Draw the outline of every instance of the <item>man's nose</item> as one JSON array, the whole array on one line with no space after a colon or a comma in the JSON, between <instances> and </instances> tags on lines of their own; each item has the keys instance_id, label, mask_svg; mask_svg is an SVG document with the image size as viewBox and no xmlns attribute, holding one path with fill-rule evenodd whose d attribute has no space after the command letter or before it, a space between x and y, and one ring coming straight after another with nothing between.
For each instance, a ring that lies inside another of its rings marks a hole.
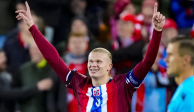
<instances>
[{"instance_id":1,"label":"man's nose","mask_svg":"<svg viewBox=\"0 0 194 112\"><path fill-rule=\"evenodd\" d=\"M95 62L91 63L91 66L97 66L97 64L98 63Z\"/></svg>"}]
</instances>

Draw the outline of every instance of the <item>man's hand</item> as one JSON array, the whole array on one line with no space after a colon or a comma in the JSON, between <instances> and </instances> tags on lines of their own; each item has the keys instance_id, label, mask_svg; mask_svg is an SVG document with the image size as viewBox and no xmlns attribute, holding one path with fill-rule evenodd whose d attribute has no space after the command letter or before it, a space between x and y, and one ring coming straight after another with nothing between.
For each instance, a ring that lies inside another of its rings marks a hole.
<instances>
[{"instance_id":1,"label":"man's hand","mask_svg":"<svg viewBox=\"0 0 194 112\"><path fill-rule=\"evenodd\" d=\"M28 27L29 29L33 24L34 26L34 23L31 15L30 8L27 2L25 2L26 7L27 11L23 10L18 10L15 12L19 14L15 17L19 20L22 20L22 18Z\"/></svg>"},{"instance_id":2,"label":"man's hand","mask_svg":"<svg viewBox=\"0 0 194 112\"><path fill-rule=\"evenodd\" d=\"M165 15L164 17L161 13L160 15L160 12L157 12L158 5L159 4L155 3L154 8L154 12L153 16L152 21L154 25L154 29L158 31L162 31L163 27L165 23Z\"/></svg>"},{"instance_id":3,"label":"man's hand","mask_svg":"<svg viewBox=\"0 0 194 112\"><path fill-rule=\"evenodd\" d=\"M45 91L50 90L53 84L53 81L49 78L44 79L42 80L37 83L37 88L38 86L39 91Z\"/></svg>"}]
</instances>

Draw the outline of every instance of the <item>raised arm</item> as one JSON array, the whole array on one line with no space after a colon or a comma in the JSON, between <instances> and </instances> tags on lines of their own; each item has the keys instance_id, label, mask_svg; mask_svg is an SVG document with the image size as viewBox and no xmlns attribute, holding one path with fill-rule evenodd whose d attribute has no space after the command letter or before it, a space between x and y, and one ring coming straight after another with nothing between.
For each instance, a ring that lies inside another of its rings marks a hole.
<instances>
[{"instance_id":1,"label":"raised arm","mask_svg":"<svg viewBox=\"0 0 194 112\"><path fill-rule=\"evenodd\" d=\"M155 3L154 10L154 12L152 20L153 24L154 24L154 28L152 38L149 44L148 49L144 58L141 62L137 64L133 70L133 72L128 74L128 80L134 85L132 86L138 87L141 83L142 81L145 77L151 68L153 64L155 61L158 51L161 38L162 32L163 27L165 22L165 17L161 14L159 13L161 12L157 12L157 3Z\"/></svg>"},{"instance_id":2,"label":"raised arm","mask_svg":"<svg viewBox=\"0 0 194 112\"><path fill-rule=\"evenodd\" d=\"M15 17L19 20L22 20L22 18L28 27L40 51L44 57L51 66L55 71L64 83L65 81L66 83L66 77L70 70L66 65L59 55L57 51L44 37L36 27L34 24L33 20L31 15L30 8L27 2L25 2L27 10L28 11L23 10L19 10L15 12L19 14Z\"/></svg>"}]
</instances>

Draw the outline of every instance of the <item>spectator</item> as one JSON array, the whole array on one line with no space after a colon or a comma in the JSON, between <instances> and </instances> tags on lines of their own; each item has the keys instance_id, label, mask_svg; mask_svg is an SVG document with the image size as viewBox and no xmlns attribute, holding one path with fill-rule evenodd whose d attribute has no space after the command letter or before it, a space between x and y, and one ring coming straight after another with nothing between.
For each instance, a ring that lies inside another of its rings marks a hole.
<instances>
[{"instance_id":1,"label":"spectator","mask_svg":"<svg viewBox=\"0 0 194 112\"><path fill-rule=\"evenodd\" d=\"M74 33L72 32L69 37L68 44L68 51L63 57L63 58L65 61L67 65L71 69L76 68L77 70L78 71L83 74L87 74L87 55L88 47L88 43L87 39L84 34L78 33Z\"/></svg>"},{"instance_id":2,"label":"spectator","mask_svg":"<svg viewBox=\"0 0 194 112\"><path fill-rule=\"evenodd\" d=\"M158 0L144 0L142 4L142 8L141 12L143 16L143 19L140 14L139 16L141 17L141 20L143 20L142 31L142 37L146 42L150 42L149 41L152 33L153 27L152 23L151 25L152 21L152 14L154 11L154 3L158 2L156 1Z\"/></svg>"},{"instance_id":3,"label":"spectator","mask_svg":"<svg viewBox=\"0 0 194 112\"><path fill-rule=\"evenodd\" d=\"M28 49L30 43L33 42L33 39L24 22L25 21L21 21L16 29L12 31L8 34L7 39L5 43L4 48L8 60L7 62L8 66L8 70L13 76L13 81L14 85L17 85L17 82L19 82L18 75L17 77L19 67L24 63L30 60ZM45 30L44 25L42 18L38 16L33 13L32 16L35 23L43 34L45 34Z\"/></svg>"},{"instance_id":4,"label":"spectator","mask_svg":"<svg viewBox=\"0 0 194 112\"><path fill-rule=\"evenodd\" d=\"M124 8L122 12L130 13L131 14L135 15L136 13L136 11L134 5L131 3L129 4Z\"/></svg>"},{"instance_id":5,"label":"spectator","mask_svg":"<svg viewBox=\"0 0 194 112\"><path fill-rule=\"evenodd\" d=\"M84 33L78 32L71 32L69 36L67 48L68 48L67 52L65 49L63 52L62 59L66 62L67 66L71 69L75 69L74 68L78 71L83 74L87 74L87 54L89 45L88 42L87 38ZM70 112L78 112L78 105L73 93L74 92L70 89L68 89L66 90L64 86L65 86L63 82L59 80L54 80L56 81L54 82L59 81L59 85L58 90L54 90L50 91L53 92L50 94L59 94L59 98L57 104L58 102L59 107L57 107L59 110L59 112L66 112L65 104L67 104L67 111ZM55 72L52 72L52 76L55 77L57 76ZM54 92L57 91L58 91L58 93ZM55 79L57 79L56 77Z\"/></svg>"},{"instance_id":6,"label":"spectator","mask_svg":"<svg viewBox=\"0 0 194 112\"><path fill-rule=\"evenodd\" d=\"M119 17L121 13L122 13L125 8L126 11L125 7L128 6L130 6L130 4L132 4L131 1L129 0L117 0L114 4L113 8L114 7L113 11L114 9L114 15L112 15L111 19L110 17L111 32L111 38L117 38L117 22L120 17ZM129 11L133 13L134 12L136 11ZM131 7L132 6L134 5L131 5Z\"/></svg>"},{"instance_id":7,"label":"spectator","mask_svg":"<svg viewBox=\"0 0 194 112\"><path fill-rule=\"evenodd\" d=\"M97 47L101 45L100 44L96 39L92 33L90 31L88 25L89 24L86 18L82 16L78 16L74 17L72 21L70 33L71 32L84 34L82 35L85 35L86 39L89 43L89 47L88 50L91 51L92 49ZM66 41L68 40L63 40L65 41L60 42L56 47L59 52L60 55L65 49L66 51L67 46L66 48L67 43Z\"/></svg>"},{"instance_id":8,"label":"spectator","mask_svg":"<svg viewBox=\"0 0 194 112\"><path fill-rule=\"evenodd\" d=\"M86 34L86 38L89 43L89 51L90 51L94 48L98 47L99 46L99 42L96 40L96 38L92 33L89 28L89 24L87 20L87 19L82 16L78 16L74 18L71 26L71 32L75 32L84 34L85 36Z\"/></svg>"},{"instance_id":9,"label":"spectator","mask_svg":"<svg viewBox=\"0 0 194 112\"><path fill-rule=\"evenodd\" d=\"M167 102L169 99L168 95L170 94L167 94L169 90L168 90L167 86L168 87L170 83L169 82L168 77L166 73L164 68L161 68L158 64L159 59L160 61L160 55L159 52L156 59L151 69L148 73L140 87L137 90L133 96L132 107L132 112L165 112L167 107L166 108ZM147 45L146 45L143 50L143 55L144 57L147 49ZM150 103L151 102L153 103Z\"/></svg>"},{"instance_id":10,"label":"spectator","mask_svg":"<svg viewBox=\"0 0 194 112\"><path fill-rule=\"evenodd\" d=\"M48 77L49 76L48 74L51 69L51 68L44 58L43 57L35 43L32 43L29 48L30 55L31 59L32 60L25 63L21 66L20 74L21 86L23 88L29 88L33 85L35 84L41 80ZM22 101L19 103L21 111L26 112L47 112L46 101L46 97L45 97L47 93L44 92L44 93L37 94L37 95L30 99Z\"/></svg>"},{"instance_id":11,"label":"spectator","mask_svg":"<svg viewBox=\"0 0 194 112\"><path fill-rule=\"evenodd\" d=\"M114 1L110 1L103 14L102 21L100 23L99 28L99 32L98 39L101 43L105 44L106 43L111 39L109 38L116 38L117 36L117 20L119 19L119 15L123 12L128 13L135 15L136 10L133 4L133 3L130 2L130 0L116 0Z\"/></svg>"},{"instance_id":12,"label":"spectator","mask_svg":"<svg viewBox=\"0 0 194 112\"><path fill-rule=\"evenodd\" d=\"M67 35L68 35L70 31L69 29L71 29L72 21L75 17L80 16L81 16L88 20L87 21L88 29L90 29L90 33L94 34L96 37L98 34L98 29L100 22L102 13L103 9L95 4L96 5L88 6L88 2L90 1L84 0L71 0L67 6L63 8L63 15L61 16L60 23L62 24L60 24L58 32L56 32L56 36L57 38L54 43L55 44L59 43L62 39L63 40L65 36L67 41ZM100 0L96 1L91 1L94 2L99 2Z\"/></svg>"},{"instance_id":13,"label":"spectator","mask_svg":"<svg viewBox=\"0 0 194 112\"><path fill-rule=\"evenodd\" d=\"M116 51L114 51L112 52L113 58L113 64L116 69L117 72L119 73L123 73L132 69L142 58L141 53L142 55L142 51L144 44L144 42L140 40L141 38L138 32L136 32L135 23L136 25L136 20L134 16L130 14L126 13L122 13L119 20L118 21L118 26L117 24L118 30L118 36L117 38L112 40L112 49ZM134 51L136 52L133 52ZM131 61L132 60L134 61Z\"/></svg>"},{"instance_id":14,"label":"spectator","mask_svg":"<svg viewBox=\"0 0 194 112\"><path fill-rule=\"evenodd\" d=\"M142 4L142 13L144 17L144 18L143 22L145 26L150 27L152 22L152 14L154 10L154 3L158 2L156 1L158 0L144 0Z\"/></svg>"},{"instance_id":15,"label":"spectator","mask_svg":"<svg viewBox=\"0 0 194 112\"><path fill-rule=\"evenodd\" d=\"M178 34L178 29L176 24L175 21L169 18L168 17L165 21L164 30L163 28L163 33L161 41L162 46L161 44L160 49L160 50L162 57L163 58L159 61L159 65L164 68L165 68L167 67L165 61L164 63L164 58L165 58L167 54L166 53L166 49L171 39L177 36Z\"/></svg>"},{"instance_id":16,"label":"spectator","mask_svg":"<svg viewBox=\"0 0 194 112\"><path fill-rule=\"evenodd\" d=\"M27 89L25 88L13 88L11 87L12 79L11 75L6 71L6 57L4 51L0 50L0 92L0 111L3 112L14 112L15 110L15 102L21 100L25 100L29 99L34 96L38 94L42 91L49 90L51 88L52 84L51 79L44 79L40 81L33 85L31 85L31 87Z\"/></svg>"},{"instance_id":17,"label":"spectator","mask_svg":"<svg viewBox=\"0 0 194 112\"><path fill-rule=\"evenodd\" d=\"M84 34L78 33L71 33L69 37L68 46L68 52L67 54L63 56L63 58L67 65L70 69L74 69L74 68L82 74L87 74L87 54L88 46L88 42ZM78 105L73 93L73 90L69 89L68 90L67 96L68 106L68 112L78 112Z\"/></svg>"}]
</instances>

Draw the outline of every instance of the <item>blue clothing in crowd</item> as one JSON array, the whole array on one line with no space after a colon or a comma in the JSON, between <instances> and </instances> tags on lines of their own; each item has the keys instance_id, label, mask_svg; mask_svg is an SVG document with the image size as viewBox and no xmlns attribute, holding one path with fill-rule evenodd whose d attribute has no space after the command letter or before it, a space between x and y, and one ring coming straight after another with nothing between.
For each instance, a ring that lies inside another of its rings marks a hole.
<instances>
[{"instance_id":1,"label":"blue clothing in crowd","mask_svg":"<svg viewBox=\"0 0 194 112\"><path fill-rule=\"evenodd\" d=\"M0 35L0 49L2 49L6 39L6 37L2 35Z\"/></svg>"},{"instance_id":2,"label":"blue clothing in crowd","mask_svg":"<svg viewBox=\"0 0 194 112\"><path fill-rule=\"evenodd\" d=\"M161 67L166 68L167 68L166 62L164 60L166 57L167 55L166 48L163 52L163 54L162 59L158 60L160 61L158 62Z\"/></svg>"},{"instance_id":3,"label":"blue clothing in crowd","mask_svg":"<svg viewBox=\"0 0 194 112\"><path fill-rule=\"evenodd\" d=\"M141 86L144 86L145 90L143 94L144 94L144 98L143 102L141 102L143 110L140 112L166 112L166 108L167 98L167 88L165 86L169 85L169 81L167 76L168 75L159 71L156 73L151 72L153 71L149 71L144 80ZM136 108L136 104L140 102L138 99L137 93L136 91L133 95L132 102L131 112L137 112Z\"/></svg>"},{"instance_id":4,"label":"blue clothing in crowd","mask_svg":"<svg viewBox=\"0 0 194 112\"><path fill-rule=\"evenodd\" d=\"M179 28L191 28L194 22L194 1L190 0L172 0L171 5L172 10L176 17L175 17L177 24Z\"/></svg>"}]
</instances>

